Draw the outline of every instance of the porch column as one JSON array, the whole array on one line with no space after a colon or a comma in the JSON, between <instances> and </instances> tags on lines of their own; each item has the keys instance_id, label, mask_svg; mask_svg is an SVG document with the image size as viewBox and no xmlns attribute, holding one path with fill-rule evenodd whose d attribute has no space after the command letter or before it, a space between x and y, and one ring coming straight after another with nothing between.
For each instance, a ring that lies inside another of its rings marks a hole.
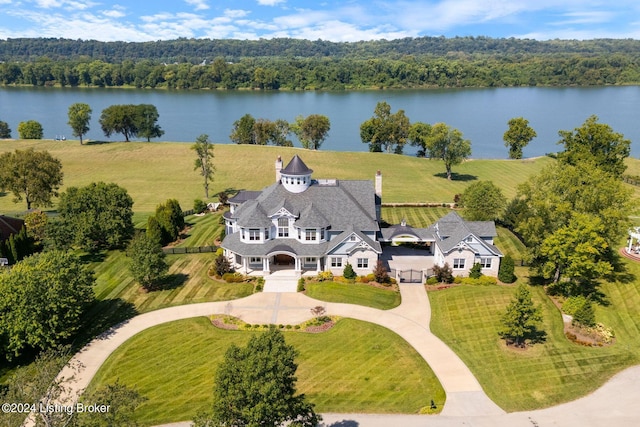
<instances>
[{"instance_id":1,"label":"porch column","mask_svg":"<svg viewBox=\"0 0 640 427\"><path fill-rule=\"evenodd\" d=\"M317 268L316 266L317 273L321 272L321 257L318 257L317 260Z\"/></svg>"},{"instance_id":2,"label":"porch column","mask_svg":"<svg viewBox=\"0 0 640 427\"><path fill-rule=\"evenodd\" d=\"M269 273L270 271L270 266L269 257L264 257L263 260L263 270L265 273Z\"/></svg>"},{"instance_id":3,"label":"porch column","mask_svg":"<svg viewBox=\"0 0 640 427\"><path fill-rule=\"evenodd\" d=\"M296 256L295 258L294 256L295 264L295 271L300 271L302 270L301 266L301 262L300 258Z\"/></svg>"},{"instance_id":4,"label":"porch column","mask_svg":"<svg viewBox=\"0 0 640 427\"><path fill-rule=\"evenodd\" d=\"M248 274L248 258L245 256L242 257L242 261L243 269L245 274Z\"/></svg>"}]
</instances>

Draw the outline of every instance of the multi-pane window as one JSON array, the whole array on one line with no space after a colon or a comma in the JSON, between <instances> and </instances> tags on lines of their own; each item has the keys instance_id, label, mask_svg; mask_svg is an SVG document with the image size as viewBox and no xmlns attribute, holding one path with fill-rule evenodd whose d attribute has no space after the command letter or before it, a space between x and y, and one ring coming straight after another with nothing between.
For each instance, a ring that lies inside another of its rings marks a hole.
<instances>
[{"instance_id":1,"label":"multi-pane window","mask_svg":"<svg viewBox=\"0 0 640 427\"><path fill-rule=\"evenodd\" d=\"M269 228L265 228L265 240L269 240L270 236L270 230Z\"/></svg>"},{"instance_id":2,"label":"multi-pane window","mask_svg":"<svg viewBox=\"0 0 640 427\"><path fill-rule=\"evenodd\" d=\"M262 258L258 257L250 257L250 261L249 259L250 264L261 264L262 262Z\"/></svg>"},{"instance_id":3,"label":"multi-pane window","mask_svg":"<svg viewBox=\"0 0 640 427\"><path fill-rule=\"evenodd\" d=\"M357 268L363 269L369 267L369 259L367 258L357 258Z\"/></svg>"},{"instance_id":4,"label":"multi-pane window","mask_svg":"<svg viewBox=\"0 0 640 427\"><path fill-rule=\"evenodd\" d=\"M333 257L330 259L330 263L331 267L342 267L342 258L337 257Z\"/></svg>"},{"instance_id":5,"label":"multi-pane window","mask_svg":"<svg viewBox=\"0 0 640 427\"><path fill-rule=\"evenodd\" d=\"M249 240L252 241L259 241L260 239L260 229L249 229Z\"/></svg>"},{"instance_id":6,"label":"multi-pane window","mask_svg":"<svg viewBox=\"0 0 640 427\"><path fill-rule=\"evenodd\" d=\"M325 228L321 228L320 234L320 238L321 240L325 240Z\"/></svg>"},{"instance_id":7,"label":"multi-pane window","mask_svg":"<svg viewBox=\"0 0 640 427\"><path fill-rule=\"evenodd\" d=\"M481 267L486 269L491 268L492 262L492 258L480 258L480 263Z\"/></svg>"},{"instance_id":8,"label":"multi-pane window","mask_svg":"<svg viewBox=\"0 0 640 427\"><path fill-rule=\"evenodd\" d=\"M453 269L464 269L465 265L465 259L463 258L454 258L453 263Z\"/></svg>"},{"instance_id":9,"label":"multi-pane window","mask_svg":"<svg viewBox=\"0 0 640 427\"><path fill-rule=\"evenodd\" d=\"M308 241L314 241L317 239L316 234L316 230L314 229L305 229L305 240Z\"/></svg>"},{"instance_id":10,"label":"multi-pane window","mask_svg":"<svg viewBox=\"0 0 640 427\"><path fill-rule=\"evenodd\" d=\"M278 221L278 237L288 237L289 235L289 219L287 218L279 218Z\"/></svg>"}]
</instances>

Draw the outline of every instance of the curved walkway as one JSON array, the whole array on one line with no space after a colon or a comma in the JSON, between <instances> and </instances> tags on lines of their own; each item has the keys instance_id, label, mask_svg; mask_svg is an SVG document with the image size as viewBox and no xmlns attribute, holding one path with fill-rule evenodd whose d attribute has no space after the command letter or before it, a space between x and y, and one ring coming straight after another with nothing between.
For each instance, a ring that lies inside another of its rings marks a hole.
<instances>
[{"instance_id":1,"label":"curved walkway","mask_svg":"<svg viewBox=\"0 0 640 427\"><path fill-rule=\"evenodd\" d=\"M322 426L343 427L385 427L389 425L401 425L406 427L431 426L457 426L464 425L485 426L508 425L513 426L560 425L568 427L579 426L636 426L640 424L640 414L637 410L637 403L640 399L640 367L630 368L616 376L593 394L573 402L541 410L507 414L488 398L471 372L455 353L429 331L430 307L426 292L422 286L401 284L402 303L399 307L386 311L355 305L323 302L295 293L256 294L238 300L187 305L158 310L137 316L111 329L95 339L74 356L72 360L83 367L79 373L65 367L58 377L70 378L68 390L71 397L86 388L99 368L113 351L134 335L156 325L177 320L220 313L233 315L249 323L298 324L312 317L310 308L320 305L325 307L328 314L358 319L378 324L396 332L418 351L431 367L445 390L447 398L443 412L437 416L346 414L323 414L325 420ZM176 427L190 426L188 422L170 424Z\"/></svg>"}]
</instances>

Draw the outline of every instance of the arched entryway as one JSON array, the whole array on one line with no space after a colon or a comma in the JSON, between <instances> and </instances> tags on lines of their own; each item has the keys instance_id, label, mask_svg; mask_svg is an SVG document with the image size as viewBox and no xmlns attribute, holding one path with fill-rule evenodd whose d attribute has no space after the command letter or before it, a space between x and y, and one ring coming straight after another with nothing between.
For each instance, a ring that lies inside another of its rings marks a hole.
<instances>
[{"instance_id":1,"label":"arched entryway","mask_svg":"<svg viewBox=\"0 0 640 427\"><path fill-rule=\"evenodd\" d=\"M288 267L295 268L295 258L289 254L282 253L276 254L272 256L272 261L274 268L286 268Z\"/></svg>"}]
</instances>

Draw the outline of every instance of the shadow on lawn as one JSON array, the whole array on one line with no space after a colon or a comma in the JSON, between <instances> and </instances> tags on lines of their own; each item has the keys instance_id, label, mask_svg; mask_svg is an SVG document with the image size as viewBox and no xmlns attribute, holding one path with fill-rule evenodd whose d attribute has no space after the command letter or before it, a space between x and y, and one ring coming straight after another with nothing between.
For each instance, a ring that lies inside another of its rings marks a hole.
<instances>
[{"instance_id":1,"label":"shadow on lawn","mask_svg":"<svg viewBox=\"0 0 640 427\"><path fill-rule=\"evenodd\" d=\"M473 181L478 179L478 177L473 175L467 174L460 174L453 172L452 172L451 176L451 180L454 181L461 181L465 182L469 181ZM434 174L435 177L447 179L447 174L443 172L444 173L438 173Z\"/></svg>"},{"instance_id":2,"label":"shadow on lawn","mask_svg":"<svg viewBox=\"0 0 640 427\"><path fill-rule=\"evenodd\" d=\"M359 425L360 424L356 421L352 420L343 420L327 425L326 426L327 427L358 427ZM326 425L324 424L320 424L324 427Z\"/></svg>"},{"instance_id":3,"label":"shadow on lawn","mask_svg":"<svg viewBox=\"0 0 640 427\"><path fill-rule=\"evenodd\" d=\"M138 315L139 313L134 304L119 298L113 299L97 300L91 305L86 314L83 323L85 326L74 342L74 346L79 348L93 339L93 338L98 337L102 339L107 338L112 334L111 327L122 323Z\"/></svg>"}]
</instances>

